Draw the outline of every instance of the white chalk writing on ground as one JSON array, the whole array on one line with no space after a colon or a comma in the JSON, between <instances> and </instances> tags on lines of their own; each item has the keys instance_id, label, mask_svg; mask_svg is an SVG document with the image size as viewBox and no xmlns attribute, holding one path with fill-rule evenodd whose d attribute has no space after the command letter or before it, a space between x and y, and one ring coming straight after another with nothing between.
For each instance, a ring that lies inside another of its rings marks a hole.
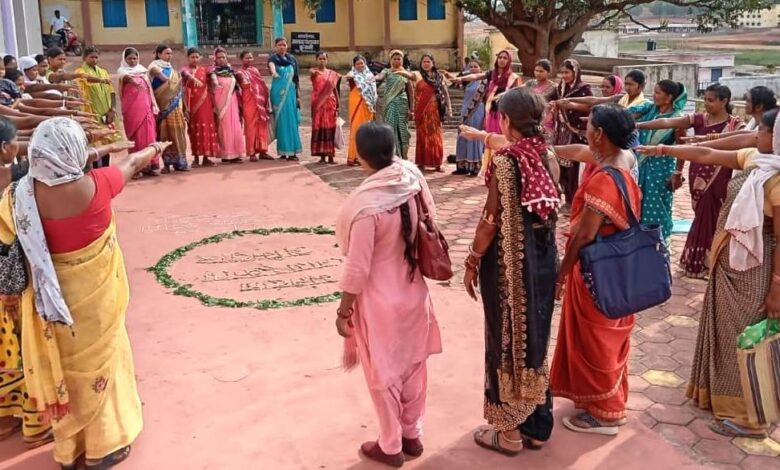
<instances>
[{"instance_id":1,"label":"white chalk writing on ground","mask_svg":"<svg viewBox=\"0 0 780 470\"><path fill-rule=\"evenodd\" d=\"M213 256L202 256L198 255L196 263L201 264L216 264L239 263L250 262L259 260L280 261L286 258L300 257L310 255L312 252L304 247L298 247L296 248L286 248L282 250L276 250L264 252L244 253L246 252L233 252L226 255L222 254Z\"/></svg>"},{"instance_id":2,"label":"white chalk writing on ground","mask_svg":"<svg viewBox=\"0 0 780 470\"><path fill-rule=\"evenodd\" d=\"M288 288L297 288L314 286L338 282L331 276L326 274L318 276L306 276L295 279L286 280L280 279L272 279L264 281L258 281L245 283L241 283L240 288L241 292L268 290L280 290Z\"/></svg>"},{"instance_id":3,"label":"white chalk writing on ground","mask_svg":"<svg viewBox=\"0 0 780 470\"><path fill-rule=\"evenodd\" d=\"M325 260L316 260L307 262L291 263L284 266L276 267L265 264L261 264L251 269L247 269L235 271L227 271L215 272L207 271L198 279L203 282L214 282L256 278L283 275L328 268L336 267L342 264L341 258L330 258Z\"/></svg>"},{"instance_id":4,"label":"white chalk writing on ground","mask_svg":"<svg viewBox=\"0 0 780 470\"><path fill-rule=\"evenodd\" d=\"M233 230L256 225L256 221L250 213L238 214L202 215L167 216L156 219L153 224L141 226L142 233L156 233L160 232L179 233L188 233L193 232L202 227L206 227Z\"/></svg>"}]
</instances>

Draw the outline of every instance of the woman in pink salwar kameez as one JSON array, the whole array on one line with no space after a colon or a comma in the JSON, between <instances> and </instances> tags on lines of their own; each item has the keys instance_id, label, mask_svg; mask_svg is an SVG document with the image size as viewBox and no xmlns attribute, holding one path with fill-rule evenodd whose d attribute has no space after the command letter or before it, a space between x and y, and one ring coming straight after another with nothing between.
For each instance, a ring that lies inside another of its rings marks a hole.
<instances>
[{"instance_id":1,"label":"woman in pink salwar kameez","mask_svg":"<svg viewBox=\"0 0 780 470\"><path fill-rule=\"evenodd\" d=\"M214 100L220 148L220 157L223 163L241 163L242 158L246 156L246 145L241 122L236 74L228 62L227 53L224 48L218 47L214 53L214 60L215 64L210 74Z\"/></svg>"},{"instance_id":2,"label":"woman in pink salwar kameez","mask_svg":"<svg viewBox=\"0 0 780 470\"><path fill-rule=\"evenodd\" d=\"M118 70L119 92L122 108L123 122L127 139L135 144L130 152L138 152L149 146L153 142L157 142L156 125L156 116L159 111L148 77L148 69L139 63L139 52L133 48L127 48L123 51L121 65ZM142 173L151 176L158 176L160 172L160 155L156 155L151 161L150 165Z\"/></svg>"},{"instance_id":3,"label":"woman in pink salwar kameez","mask_svg":"<svg viewBox=\"0 0 780 470\"><path fill-rule=\"evenodd\" d=\"M427 285L417 265L414 247L417 223L415 196L420 195L434 214L435 207L425 180L414 164L394 158L394 132L389 126L371 121L357 130L356 141L359 162L369 176L346 200L337 222L336 234L339 245L346 258L345 269L340 285L343 295L336 322L339 334L345 337L344 366L349 369L361 361L379 423L379 440L364 443L360 448L365 457L396 467L403 466L405 457L419 457L424 450L421 441L427 386L426 362L429 355L441 352L441 339Z\"/></svg>"}]
</instances>

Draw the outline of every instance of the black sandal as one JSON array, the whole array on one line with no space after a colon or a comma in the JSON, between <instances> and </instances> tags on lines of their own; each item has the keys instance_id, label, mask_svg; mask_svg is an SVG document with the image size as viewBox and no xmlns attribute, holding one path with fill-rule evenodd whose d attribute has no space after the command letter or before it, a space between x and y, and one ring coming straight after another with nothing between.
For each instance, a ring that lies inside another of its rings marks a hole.
<instances>
[{"instance_id":1,"label":"black sandal","mask_svg":"<svg viewBox=\"0 0 780 470\"><path fill-rule=\"evenodd\" d=\"M100 463L96 465L84 465L85 470L106 470L119 464L128 458L132 447L128 445L104 457Z\"/></svg>"}]
</instances>

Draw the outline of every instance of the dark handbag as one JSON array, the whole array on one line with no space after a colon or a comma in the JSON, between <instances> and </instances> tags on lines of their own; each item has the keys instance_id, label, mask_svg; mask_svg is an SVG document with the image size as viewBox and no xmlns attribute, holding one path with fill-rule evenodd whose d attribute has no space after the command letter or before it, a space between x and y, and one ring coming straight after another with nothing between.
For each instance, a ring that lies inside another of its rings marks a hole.
<instances>
[{"instance_id":1,"label":"dark handbag","mask_svg":"<svg viewBox=\"0 0 780 470\"><path fill-rule=\"evenodd\" d=\"M416 250L418 266L423 276L432 280L445 281L451 279L453 275L452 264L450 259L448 243L435 224L420 193L415 196L418 215L418 229L416 241Z\"/></svg>"},{"instance_id":2,"label":"dark handbag","mask_svg":"<svg viewBox=\"0 0 780 470\"><path fill-rule=\"evenodd\" d=\"M0 295L20 295L26 288L28 284L28 274L24 252L18 238L16 236L10 246L0 242ZM12 198L16 187L17 183L13 183L11 189L8 194Z\"/></svg>"},{"instance_id":3,"label":"dark handbag","mask_svg":"<svg viewBox=\"0 0 780 470\"><path fill-rule=\"evenodd\" d=\"M670 267L660 226L656 225L643 225L638 222L629 202L625 181L622 174L614 168L606 167L605 171L615 180L625 205L630 225L628 229L604 237L597 235L594 241L581 249L579 255L582 274L597 307L608 318L617 319L633 314L663 303L671 297L671 276Z\"/></svg>"}]
</instances>

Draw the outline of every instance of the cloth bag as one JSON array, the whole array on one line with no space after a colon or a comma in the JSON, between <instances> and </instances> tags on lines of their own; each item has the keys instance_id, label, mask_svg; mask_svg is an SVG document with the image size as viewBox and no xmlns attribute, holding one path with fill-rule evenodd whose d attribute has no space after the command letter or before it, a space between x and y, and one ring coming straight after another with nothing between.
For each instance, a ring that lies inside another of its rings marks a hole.
<instances>
[{"instance_id":1,"label":"cloth bag","mask_svg":"<svg viewBox=\"0 0 780 470\"><path fill-rule=\"evenodd\" d=\"M345 142L343 134L343 126L345 123L344 119L340 117L337 117L336 127L335 134L335 149L343 149L345 146Z\"/></svg>"},{"instance_id":2,"label":"cloth bag","mask_svg":"<svg viewBox=\"0 0 780 470\"><path fill-rule=\"evenodd\" d=\"M604 315L611 319L618 319L641 311L663 303L671 297L671 276L670 267L660 226L656 225L641 225L634 214L629 201L625 181L621 172L611 166L603 169L615 180L625 205L630 225L628 229L604 237L597 235L595 241L582 248L579 255L582 274L593 298L595 304Z\"/></svg>"},{"instance_id":3,"label":"cloth bag","mask_svg":"<svg viewBox=\"0 0 780 470\"><path fill-rule=\"evenodd\" d=\"M28 277L27 264L23 249L19 241L18 237L15 237L10 246L0 242L0 295L9 296L13 296L20 295L26 288L29 282ZM9 197L13 197L17 184L15 181L9 191Z\"/></svg>"},{"instance_id":4,"label":"cloth bag","mask_svg":"<svg viewBox=\"0 0 780 470\"><path fill-rule=\"evenodd\" d=\"M767 425L780 421L780 321L775 319L767 319L749 327L738 337L737 360L739 368L741 383L749 421L753 424L760 425Z\"/></svg>"},{"instance_id":5,"label":"cloth bag","mask_svg":"<svg viewBox=\"0 0 780 470\"><path fill-rule=\"evenodd\" d=\"M425 202L419 193L415 197L418 214L418 231L416 241L416 246L418 266L423 276L430 279L440 281L446 281L452 278L453 274L448 244L431 217Z\"/></svg>"}]
</instances>

